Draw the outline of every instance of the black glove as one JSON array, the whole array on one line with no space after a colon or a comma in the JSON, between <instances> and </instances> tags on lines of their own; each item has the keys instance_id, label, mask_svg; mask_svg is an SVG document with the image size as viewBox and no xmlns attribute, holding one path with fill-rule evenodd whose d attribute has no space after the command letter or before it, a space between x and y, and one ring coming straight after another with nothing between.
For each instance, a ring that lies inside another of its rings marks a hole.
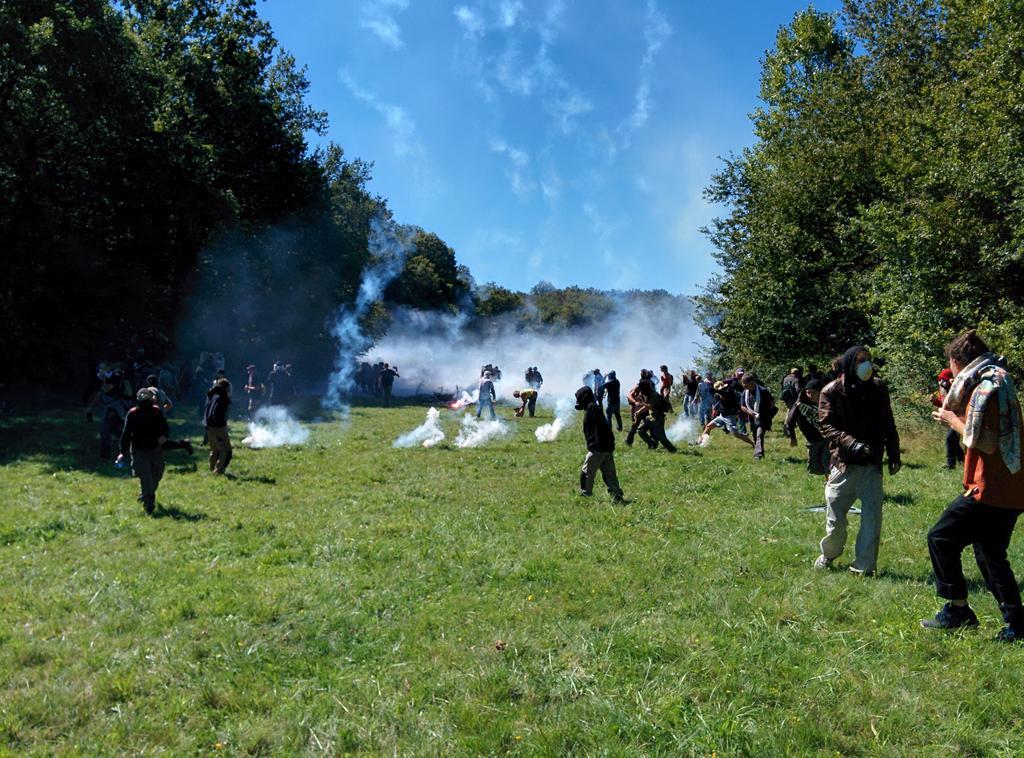
<instances>
[{"instance_id":1,"label":"black glove","mask_svg":"<svg viewBox=\"0 0 1024 758\"><path fill-rule=\"evenodd\" d=\"M851 461L855 463L861 463L870 461L872 454L871 448L868 444L861 442L855 442L850 448L850 453Z\"/></svg>"},{"instance_id":2,"label":"black glove","mask_svg":"<svg viewBox=\"0 0 1024 758\"><path fill-rule=\"evenodd\" d=\"M890 475L895 475L901 468L902 464L900 458L890 458L888 462L888 467Z\"/></svg>"},{"instance_id":3,"label":"black glove","mask_svg":"<svg viewBox=\"0 0 1024 758\"><path fill-rule=\"evenodd\" d=\"M87 412L86 415L86 422L88 423L92 423L94 419L93 420L93 415L91 412Z\"/></svg>"}]
</instances>

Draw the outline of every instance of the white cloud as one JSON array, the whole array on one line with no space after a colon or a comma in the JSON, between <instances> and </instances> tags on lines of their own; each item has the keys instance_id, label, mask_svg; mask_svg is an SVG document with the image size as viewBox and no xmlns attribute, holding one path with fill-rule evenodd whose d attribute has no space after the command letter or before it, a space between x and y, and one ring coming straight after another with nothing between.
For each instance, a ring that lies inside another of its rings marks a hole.
<instances>
[{"instance_id":1,"label":"white cloud","mask_svg":"<svg viewBox=\"0 0 1024 758\"><path fill-rule=\"evenodd\" d=\"M349 90L356 99L369 106L383 117L391 134L393 151L398 158L422 154L423 150L417 134L415 122L403 107L381 101L377 95L361 87L349 71L341 70L338 75L340 80Z\"/></svg>"},{"instance_id":2,"label":"white cloud","mask_svg":"<svg viewBox=\"0 0 1024 758\"><path fill-rule=\"evenodd\" d=\"M530 179L528 172L530 157L524 150L511 146L504 139L496 138L491 141L490 147L493 152L504 155L509 160L509 166L507 171L513 191L520 199L525 199L531 195L535 186L534 182Z\"/></svg>"},{"instance_id":3,"label":"white cloud","mask_svg":"<svg viewBox=\"0 0 1024 758\"><path fill-rule=\"evenodd\" d=\"M639 71L639 81L634 99L634 108L626 123L630 129L639 129L647 123L652 107L650 91L655 57L673 31L657 5L656 0L648 0L646 11L644 32L645 48Z\"/></svg>"},{"instance_id":4,"label":"white cloud","mask_svg":"<svg viewBox=\"0 0 1024 758\"><path fill-rule=\"evenodd\" d=\"M403 11L408 7L408 0L368 0L361 8L360 26L372 32L383 42L390 47L397 50L404 47L400 26L394 17L395 13Z\"/></svg>"},{"instance_id":5,"label":"white cloud","mask_svg":"<svg viewBox=\"0 0 1024 758\"><path fill-rule=\"evenodd\" d=\"M524 6L520 0L503 0L500 5L500 21L503 26L507 28L515 26L520 15L524 10Z\"/></svg>"},{"instance_id":6,"label":"white cloud","mask_svg":"<svg viewBox=\"0 0 1024 758\"><path fill-rule=\"evenodd\" d=\"M458 6L454 12L456 18L466 31L467 36L482 36L486 29L486 24L481 14L467 6Z\"/></svg>"}]
</instances>

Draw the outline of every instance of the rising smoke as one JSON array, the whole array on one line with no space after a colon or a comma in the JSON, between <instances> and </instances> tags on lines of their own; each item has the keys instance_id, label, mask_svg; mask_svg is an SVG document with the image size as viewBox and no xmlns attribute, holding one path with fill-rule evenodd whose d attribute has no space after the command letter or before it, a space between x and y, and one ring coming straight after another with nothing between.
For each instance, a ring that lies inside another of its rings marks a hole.
<instances>
[{"instance_id":1,"label":"rising smoke","mask_svg":"<svg viewBox=\"0 0 1024 758\"><path fill-rule=\"evenodd\" d=\"M364 269L355 303L341 309L331 329L332 334L339 344L335 365L329 379L323 402L325 408L344 412L346 405L344 398L352 389L357 357L369 346L370 340L363 331L361 321L369 313L370 309L382 296L388 284L401 274L407 255L413 246L412 239L413 230L397 224L382 210L371 219L368 245L373 261Z\"/></svg>"},{"instance_id":2,"label":"rising smoke","mask_svg":"<svg viewBox=\"0 0 1024 758\"><path fill-rule=\"evenodd\" d=\"M666 429L666 436L674 443L688 442L696 444L699 436L702 430L698 422L691 417L680 414L669 428Z\"/></svg>"},{"instance_id":3,"label":"rising smoke","mask_svg":"<svg viewBox=\"0 0 1024 758\"><path fill-rule=\"evenodd\" d=\"M456 448L472 448L480 446L491 440L505 436L511 431L509 426L501 420L480 420L467 413L462 420L459 433L455 440Z\"/></svg>"},{"instance_id":4,"label":"rising smoke","mask_svg":"<svg viewBox=\"0 0 1024 758\"><path fill-rule=\"evenodd\" d=\"M445 439L445 434L440 425L440 414L438 410L432 407L427 412L426 420L417 428L398 437L393 443L394 448L406 448L421 445L425 448L433 447Z\"/></svg>"},{"instance_id":5,"label":"rising smoke","mask_svg":"<svg viewBox=\"0 0 1024 758\"><path fill-rule=\"evenodd\" d=\"M569 424L573 416L575 407L575 403L573 399L563 397L558 399L555 405L556 418L553 422L538 427L535 431L535 435L538 442L549 442L554 441L565 426Z\"/></svg>"},{"instance_id":6,"label":"rising smoke","mask_svg":"<svg viewBox=\"0 0 1024 758\"><path fill-rule=\"evenodd\" d=\"M287 445L294 445L303 444L309 437L309 430L302 426L290 413L287 408L280 406L267 406L257 410L253 420L249 425L249 435L243 439L242 443L252 448L272 448Z\"/></svg>"}]
</instances>

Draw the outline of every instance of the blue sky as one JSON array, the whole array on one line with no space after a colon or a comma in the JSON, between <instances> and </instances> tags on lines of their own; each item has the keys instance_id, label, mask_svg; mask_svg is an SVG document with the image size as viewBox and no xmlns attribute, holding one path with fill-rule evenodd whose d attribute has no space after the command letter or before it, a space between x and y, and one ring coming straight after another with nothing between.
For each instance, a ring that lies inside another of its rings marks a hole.
<instances>
[{"instance_id":1,"label":"blue sky","mask_svg":"<svg viewBox=\"0 0 1024 758\"><path fill-rule=\"evenodd\" d=\"M601 288L663 288L681 294L694 294L715 270L711 247L698 229L718 212L700 197L720 157L751 143L749 114L757 105L759 59L772 46L777 29L807 4L795 1L597 0L267 0L259 6L283 46L308 68L310 104L330 114L328 139L344 146L347 155L374 162L372 191L386 197L398 220L438 233L477 279L525 291L539 281ZM836 11L838 0L814 3L819 10Z\"/></svg>"}]
</instances>

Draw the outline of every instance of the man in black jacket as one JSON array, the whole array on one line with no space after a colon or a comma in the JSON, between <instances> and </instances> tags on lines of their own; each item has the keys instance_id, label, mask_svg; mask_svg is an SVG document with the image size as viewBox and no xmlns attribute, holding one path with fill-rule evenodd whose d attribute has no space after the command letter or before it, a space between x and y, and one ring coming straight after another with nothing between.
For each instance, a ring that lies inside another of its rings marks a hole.
<instances>
[{"instance_id":1,"label":"man in black jacket","mask_svg":"<svg viewBox=\"0 0 1024 758\"><path fill-rule=\"evenodd\" d=\"M624 496L618 481L614 461L614 435L590 387L584 386L576 391L576 409L584 411L583 432L588 451L584 461L580 476L580 495L588 497L592 495L593 484L599 469L603 480L615 502L623 502Z\"/></svg>"},{"instance_id":2,"label":"man in black jacket","mask_svg":"<svg viewBox=\"0 0 1024 758\"><path fill-rule=\"evenodd\" d=\"M206 429L207 441L210 447L209 465L212 472L217 475L223 475L232 457L232 450L227 423L229 409L231 404L230 395L230 382L226 379L217 379L207 394L207 399L204 416Z\"/></svg>"},{"instance_id":3,"label":"man in black jacket","mask_svg":"<svg viewBox=\"0 0 1024 758\"><path fill-rule=\"evenodd\" d=\"M605 382L602 386L598 403L604 406L606 418L610 427L613 416L615 418L617 426L617 430L621 432L623 427L620 411L621 405L621 385L614 370L608 372L605 378Z\"/></svg>"},{"instance_id":4,"label":"man in black jacket","mask_svg":"<svg viewBox=\"0 0 1024 758\"><path fill-rule=\"evenodd\" d=\"M888 389L874 374L870 353L864 346L853 346L842 356L840 376L824 388L819 399L819 416L822 435L829 441L832 469L825 488L826 508L826 534L820 544L821 554L815 562L815 568L826 569L843 552L847 535L847 512L859 498L862 511L855 549L855 559L848 568L855 573L869 575L875 573L880 540L883 496L882 475L883 457L887 457L890 476L901 469L900 443L892 412Z\"/></svg>"},{"instance_id":5,"label":"man in black jacket","mask_svg":"<svg viewBox=\"0 0 1024 758\"><path fill-rule=\"evenodd\" d=\"M133 474L140 479L140 499L147 514L152 514L155 508L155 493L164 472L164 455L162 446L169 434L168 422L156 404L156 393L147 388L138 392L136 405L127 412L120 440L120 453L117 458L117 463L121 465L130 451Z\"/></svg>"},{"instance_id":6,"label":"man in black jacket","mask_svg":"<svg viewBox=\"0 0 1024 758\"><path fill-rule=\"evenodd\" d=\"M756 461L764 458L764 448L765 434L771 430L773 420L778 411L774 398L768 389L757 381L757 376L752 372L746 372L741 379L741 385L743 389L741 396L741 413L749 421L751 433L754 441L754 449L753 456Z\"/></svg>"}]
</instances>

